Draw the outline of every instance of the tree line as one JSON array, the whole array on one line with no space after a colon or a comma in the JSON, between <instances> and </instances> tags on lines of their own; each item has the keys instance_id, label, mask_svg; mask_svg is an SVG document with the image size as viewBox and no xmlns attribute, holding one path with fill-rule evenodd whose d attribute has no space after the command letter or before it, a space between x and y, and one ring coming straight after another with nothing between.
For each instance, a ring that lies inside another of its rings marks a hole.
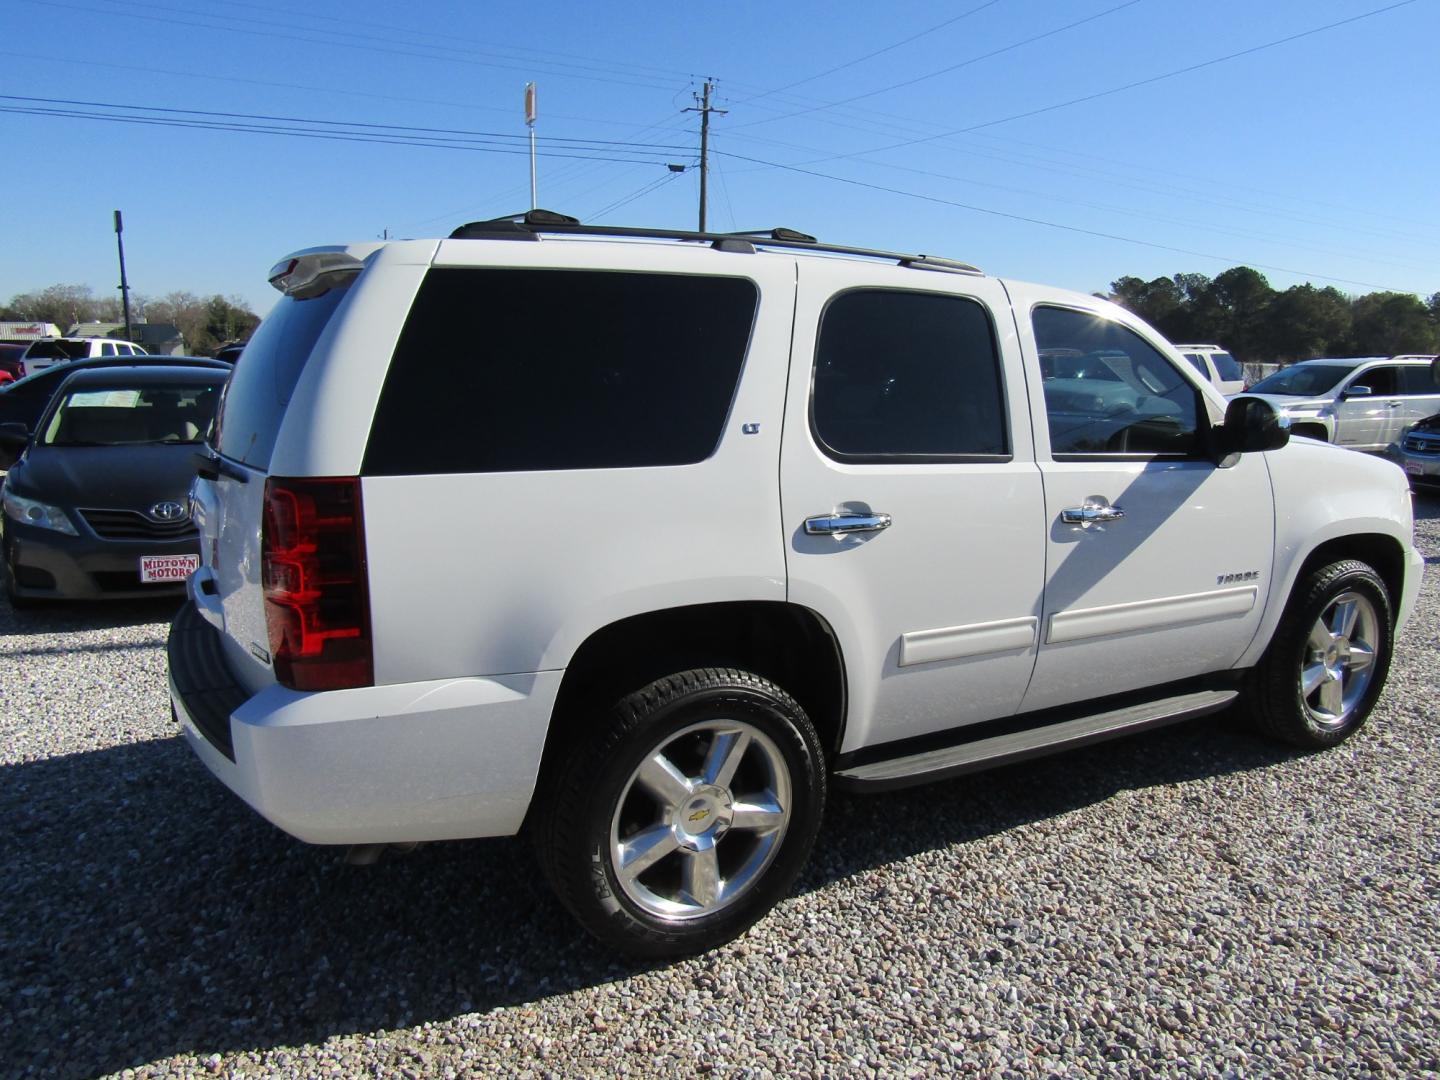
<instances>
[{"instance_id":1,"label":"tree line","mask_svg":"<svg viewBox=\"0 0 1440 1080\"><path fill-rule=\"evenodd\" d=\"M131 323L174 324L181 331L187 352L208 353L227 343L247 340L261 320L243 299L216 294L206 297L185 291L175 291L159 297L131 293ZM56 284L39 291L14 295L7 305L0 306L0 321L30 321L55 323L64 331L73 324L88 322L124 323L122 304L118 297L96 297L89 286Z\"/></svg>"},{"instance_id":2,"label":"tree line","mask_svg":"<svg viewBox=\"0 0 1440 1080\"><path fill-rule=\"evenodd\" d=\"M1321 356L1360 356L1440 352L1440 292L1425 301L1411 293L1375 292L1353 298L1332 287L1318 288L1308 283L1277 292L1261 273L1247 266L1236 266L1212 278L1193 272L1145 281L1131 275L1112 282L1108 298L1141 316L1173 342L1219 344L1244 361L1281 363Z\"/></svg>"}]
</instances>

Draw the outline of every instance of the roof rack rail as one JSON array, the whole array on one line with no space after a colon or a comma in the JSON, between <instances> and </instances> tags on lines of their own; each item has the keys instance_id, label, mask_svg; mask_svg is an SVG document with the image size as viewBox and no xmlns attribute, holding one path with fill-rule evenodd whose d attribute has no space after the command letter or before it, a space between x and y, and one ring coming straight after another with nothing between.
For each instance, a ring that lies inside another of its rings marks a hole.
<instances>
[{"instance_id":1,"label":"roof rack rail","mask_svg":"<svg viewBox=\"0 0 1440 1080\"><path fill-rule=\"evenodd\" d=\"M536 209L517 214L461 225L450 234L450 239L536 239L542 233L646 239L664 239L710 243L717 250L752 254L755 248L772 248L817 251L835 254L890 260L909 268L979 275L983 273L979 268L961 261L920 254L912 254L824 243L805 233L782 227L765 230L726 233L582 224L575 218L547 210Z\"/></svg>"}]
</instances>

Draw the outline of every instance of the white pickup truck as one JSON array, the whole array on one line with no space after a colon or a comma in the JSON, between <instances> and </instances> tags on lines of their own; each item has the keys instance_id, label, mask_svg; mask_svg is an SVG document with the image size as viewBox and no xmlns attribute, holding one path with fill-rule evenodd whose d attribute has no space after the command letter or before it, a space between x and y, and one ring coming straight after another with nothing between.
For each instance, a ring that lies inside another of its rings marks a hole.
<instances>
[{"instance_id":1,"label":"white pickup truck","mask_svg":"<svg viewBox=\"0 0 1440 1080\"><path fill-rule=\"evenodd\" d=\"M282 259L270 278L283 295L238 364L191 496L203 554L169 643L171 695L180 726L203 763L258 812L299 839L374 854L380 845L527 833L557 894L587 928L613 946L650 957L696 952L738 935L787 892L820 834L827 788L873 791L946 778L1240 705L1263 732L1305 747L1329 747L1357 731L1373 707L1421 581L1406 480L1392 463L1296 439L1264 401L1230 403L1143 322L1096 297L990 277L961 262L827 245L788 230L742 235L606 229L541 212L462 227L448 238L312 248Z\"/></svg>"}]
</instances>

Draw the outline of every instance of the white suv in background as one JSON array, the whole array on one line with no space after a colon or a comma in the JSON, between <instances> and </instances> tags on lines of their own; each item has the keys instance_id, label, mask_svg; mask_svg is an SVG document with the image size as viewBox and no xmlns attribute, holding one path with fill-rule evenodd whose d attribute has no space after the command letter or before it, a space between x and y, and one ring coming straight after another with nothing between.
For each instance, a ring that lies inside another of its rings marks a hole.
<instances>
[{"instance_id":1,"label":"white suv in background","mask_svg":"<svg viewBox=\"0 0 1440 1080\"><path fill-rule=\"evenodd\" d=\"M1414 425L1440 411L1440 388L1434 356L1409 354L1390 357L1314 359L1290 365L1256 383L1243 397L1267 401L1290 421L1292 434L1364 451L1377 452L1394 448Z\"/></svg>"},{"instance_id":2,"label":"white suv in background","mask_svg":"<svg viewBox=\"0 0 1440 1080\"><path fill-rule=\"evenodd\" d=\"M1213 712L1238 700L1261 731L1307 748L1333 747L1362 726L1385 682L1394 636L1412 614L1421 576L1405 475L1390 462L1293 440L1265 401L1227 402L1133 314L1089 295L988 277L962 262L825 245L796 232L723 235L593 227L535 210L521 219L473 223L445 238L311 248L282 260L270 280L284 295L244 350L191 494L203 558L169 638L170 693L182 731L204 764L257 812L299 839L374 853L376 845L526 833L555 892L587 929L615 947L651 957L695 952L735 937L786 894L816 842L829 786L868 792L937 780ZM456 339L462 317L485 332Z\"/></svg>"},{"instance_id":3,"label":"white suv in background","mask_svg":"<svg viewBox=\"0 0 1440 1080\"><path fill-rule=\"evenodd\" d=\"M1180 344L1173 347L1227 398L1245 390L1243 369L1230 353L1216 345L1196 344Z\"/></svg>"},{"instance_id":4,"label":"white suv in background","mask_svg":"<svg viewBox=\"0 0 1440 1080\"><path fill-rule=\"evenodd\" d=\"M22 377L71 360L102 356L148 356L143 347L129 342L106 338L39 338L30 344L20 359L22 367Z\"/></svg>"}]
</instances>

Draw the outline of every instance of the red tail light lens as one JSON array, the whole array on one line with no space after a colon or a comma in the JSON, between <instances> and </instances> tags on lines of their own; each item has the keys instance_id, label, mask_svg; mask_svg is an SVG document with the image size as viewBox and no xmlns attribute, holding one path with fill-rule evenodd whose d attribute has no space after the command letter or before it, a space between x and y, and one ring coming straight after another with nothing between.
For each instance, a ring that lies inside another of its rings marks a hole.
<instances>
[{"instance_id":1,"label":"red tail light lens","mask_svg":"<svg viewBox=\"0 0 1440 1080\"><path fill-rule=\"evenodd\" d=\"M360 482L358 477L312 479L270 478L266 484L262 540L262 581L272 662L279 683L298 690L328 690L374 685L374 674Z\"/></svg>"}]
</instances>

